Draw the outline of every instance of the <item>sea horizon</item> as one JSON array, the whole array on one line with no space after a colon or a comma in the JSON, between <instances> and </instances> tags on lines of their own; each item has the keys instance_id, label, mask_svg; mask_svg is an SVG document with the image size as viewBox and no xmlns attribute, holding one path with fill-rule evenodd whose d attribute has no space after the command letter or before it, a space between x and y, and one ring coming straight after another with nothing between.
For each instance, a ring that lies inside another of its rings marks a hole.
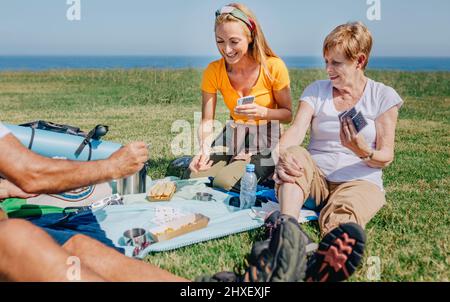
<instances>
[{"instance_id":1,"label":"sea horizon","mask_svg":"<svg viewBox=\"0 0 450 302\"><path fill-rule=\"evenodd\" d=\"M168 69L205 68L209 62L219 59L221 56L193 55L188 56L170 55L75 55L54 54L50 55L42 54L37 55L0 55L0 71L34 71L78 69ZM424 56L375 56L370 58L368 68L370 70L414 71L430 72L433 71L450 71L450 57ZM280 56L285 62L288 68L295 69L323 69L324 65L323 58L318 56Z\"/></svg>"}]
</instances>

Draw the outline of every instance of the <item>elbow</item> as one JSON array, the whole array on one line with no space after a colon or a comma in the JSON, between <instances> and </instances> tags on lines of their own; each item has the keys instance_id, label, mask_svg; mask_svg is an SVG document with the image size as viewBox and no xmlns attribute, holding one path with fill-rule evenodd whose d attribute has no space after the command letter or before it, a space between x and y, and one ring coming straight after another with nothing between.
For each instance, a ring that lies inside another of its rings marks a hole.
<instances>
[{"instance_id":1,"label":"elbow","mask_svg":"<svg viewBox=\"0 0 450 302\"><path fill-rule=\"evenodd\" d=\"M382 161L372 162L374 163L369 162L368 165L369 166L373 168L379 168L383 169L388 167L394 160L394 156L392 155L389 156L389 157Z\"/></svg>"},{"instance_id":2,"label":"elbow","mask_svg":"<svg viewBox=\"0 0 450 302\"><path fill-rule=\"evenodd\" d=\"M393 163L393 158L392 160L390 160L384 163L382 168L386 168L391 165L392 161Z\"/></svg>"},{"instance_id":3,"label":"elbow","mask_svg":"<svg viewBox=\"0 0 450 302\"><path fill-rule=\"evenodd\" d=\"M291 123L293 119L293 117L292 110L288 110L288 112L282 122L287 123Z\"/></svg>"},{"instance_id":4,"label":"elbow","mask_svg":"<svg viewBox=\"0 0 450 302\"><path fill-rule=\"evenodd\" d=\"M290 113L285 122L287 123L291 123L293 119L292 113Z\"/></svg>"},{"instance_id":5,"label":"elbow","mask_svg":"<svg viewBox=\"0 0 450 302\"><path fill-rule=\"evenodd\" d=\"M383 164L383 168L385 168L389 166L394 160L394 154L395 153L391 152L386 160Z\"/></svg>"}]
</instances>

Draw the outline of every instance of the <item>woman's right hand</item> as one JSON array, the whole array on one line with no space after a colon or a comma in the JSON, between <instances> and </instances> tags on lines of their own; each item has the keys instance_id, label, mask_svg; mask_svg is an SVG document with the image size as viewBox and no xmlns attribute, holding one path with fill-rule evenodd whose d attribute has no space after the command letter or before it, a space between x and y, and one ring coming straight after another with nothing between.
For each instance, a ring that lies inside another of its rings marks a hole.
<instances>
[{"instance_id":1,"label":"woman's right hand","mask_svg":"<svg viewBox=\"0 0 450 302\"><path fill-rule=\"evenodd\" d=\"M295 183L296 178L300 177L303 172L303 168L299 161L295 157L293 154L284 150L280 152L280 153L277 165L275 169L274 175L273 177L274 181L278 184L287 183Z\"/></svg>"},{"instance_id":2,"label":"woman's right hand","mask_svg":"<svg viewBox=\"0 0 450 302\"><path fill-rule=\"evenodd\" d=\"M194 156L189 166L189 168L192 172L196 173L205 171L209 170L212 166L214 161L210 160L210 155L206 153L201 153Z\"/></svg>"}]
</instances>

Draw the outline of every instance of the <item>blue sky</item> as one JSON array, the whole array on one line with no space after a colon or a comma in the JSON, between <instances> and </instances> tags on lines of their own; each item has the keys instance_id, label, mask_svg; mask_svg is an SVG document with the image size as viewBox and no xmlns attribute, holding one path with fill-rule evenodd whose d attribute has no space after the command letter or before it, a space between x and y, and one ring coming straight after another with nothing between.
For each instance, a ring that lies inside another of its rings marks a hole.
<instances>
[{"instance_id":1,"label":"blue sky","mask_svg":"<svg viewBox=\"0 0 450 302\"><path fill-rule=\"evenodd\" d=\"M166 0L162 1L142 0L81 0L81 21L67 21L66 12L69 7L65 0L1 0L0 5L0 55L41 55L45 54L78 55L217 55L213 31L214 13L216 9L229 2L212 0ZM381 0L381 21L370 21L365 17L369 6L365 0L247 0L242 2L246 4L255 12L272 47L280 56L297 55L320 55L322 42L327 33L340 24L349 21L360 20L367 24L374 37L374 45L373 54L379 56L450 56L450 0Z\"/></svg>"}]
</instances>

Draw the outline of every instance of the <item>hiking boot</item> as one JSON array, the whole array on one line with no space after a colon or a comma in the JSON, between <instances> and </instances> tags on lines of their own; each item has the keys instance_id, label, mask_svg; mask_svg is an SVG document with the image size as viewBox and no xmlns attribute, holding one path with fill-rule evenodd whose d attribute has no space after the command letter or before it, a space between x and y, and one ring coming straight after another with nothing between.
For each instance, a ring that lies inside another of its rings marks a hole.
<instances>
[{"instance_id":1,"label":"hiking boot","mask_svg":"<svg viewBox=\"0 0 450 302\"><path fill-rule=\"evenodd\" d=\"M315 252L309 260L306 275L306 281L310 281L331 282L347 280L355 271L362 259L365 245L366 237L363 229L358 224L352 223L345 223L329 232L322 240L319 245L318 251Z\"/></svg>"},{"instance_id":2,"label":"hiking boot","mask_svg":"<svg viewBox=\"0 0 450 302\"><path fill-rule=\"evenodd\" d=\"M280 211L275 211L271 212L266 218L264 222L265 230L265 238L267 239L260 243L260 245L268 245L269 242L272 235L272 234L277 226L277 224L276 223L281 214ZM308 235L302 228L300 228L302 235L304 238L305 244L306 254L308 258L317 250L318 246L318 244L310 237Z\"/></svg>"},{"instance_id":3,"label":"hiking boot","mask_svg":"<svg viewBox=\"0 0 450 302\"><path fill-rule=\"evenodd\" d=\"M210 277L201 277L196 279L196 281L235 282L294 282L303 281L305 276L306 264L305 244L301 229L296 219L287 215L280 215L277 223L278 225L274 231L267 245L258 242L252 247L252 251L249 260L249 266L243 275L239 275L231 272L222 272Z\"/></svg>"}]
</instances>

